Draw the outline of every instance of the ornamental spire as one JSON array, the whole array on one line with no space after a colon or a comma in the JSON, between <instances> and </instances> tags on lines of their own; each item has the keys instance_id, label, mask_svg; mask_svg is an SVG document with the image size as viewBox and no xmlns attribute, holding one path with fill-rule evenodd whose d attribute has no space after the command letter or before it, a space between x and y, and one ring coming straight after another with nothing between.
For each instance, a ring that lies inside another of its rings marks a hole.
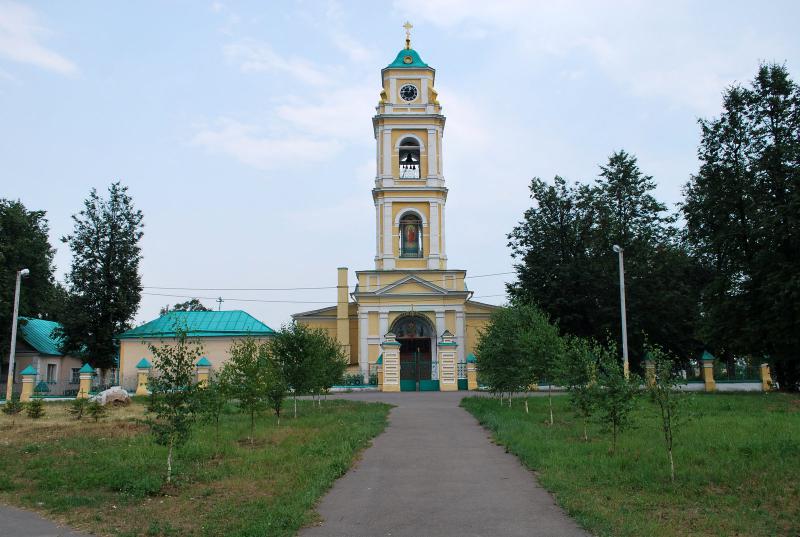
<instances>
[{"instance_id":1,"label":"ornamental spire","mask_svg":"<svg viewBox=\"0 0 800 537\"><path fill-rule=\"evenodd\" d=\"M406 50L411 49L411 30L414 26L409 22L407 20L403 26L405 28L406 34Z\"/></svg>"}]
</instances>

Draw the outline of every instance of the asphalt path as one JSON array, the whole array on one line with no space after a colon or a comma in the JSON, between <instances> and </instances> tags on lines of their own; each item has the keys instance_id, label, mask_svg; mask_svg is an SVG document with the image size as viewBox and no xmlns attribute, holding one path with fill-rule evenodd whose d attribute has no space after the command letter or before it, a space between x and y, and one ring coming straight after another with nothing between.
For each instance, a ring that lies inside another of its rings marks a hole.
<instances>
[{"instance_id":1,"label":"asphalt path","mask_svg":"<svg viewBox=\"0 0 800 537\"><path fill-rule=\"evenodd\" d=\"M363 392L335 396L354 400L381 401L396 405L391 411L389 424L384 433L377 437L350 471L336 482L317 507L322 524L301 530L300 537L379 537L383 536L446 537L498 536L553 537L586 537L590 535L582 529L556 505L551 495L538 485L534 475L502 447L492 443L490 435L459 403L465 392L370 393Z\"/></svg>"},{"instance_id":2,"label":"asphalt path","mask_svg":"<svg viewBox=\"0 0 800 537\"><path fill-rule=\"evenodd\" d=\"M91 537L86 534L75 531L45 519L37 514L15 508L4 506L0 506L0 537Z\"/></svg>"}]
</instances>

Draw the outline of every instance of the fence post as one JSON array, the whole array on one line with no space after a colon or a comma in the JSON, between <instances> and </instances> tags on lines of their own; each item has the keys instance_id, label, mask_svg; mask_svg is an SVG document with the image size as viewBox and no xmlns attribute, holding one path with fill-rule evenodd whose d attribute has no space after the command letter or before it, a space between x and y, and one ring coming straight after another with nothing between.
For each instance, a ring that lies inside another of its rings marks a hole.
<instances>
[{"instance_id":1,"label":"fence post","mask_svg":"<svg viewBox=\"0 0 800 537\"><path fill-rule=\"evenodd\" d=\"M382 391L383 381L383 354L380 354L376 360L377 380L378 389Z\"/></svg>"},{"instance_id":2,"label":"fence post","mask_svg":"<svg viewBox=\"0 0 800 537\"><path fill-rule=\"evenodd\" d=\"M196 365L197 384L201 387L207 386L209 379L211 367L210 361L204 356L197 361Z\"/></svg>"},{"instance_id":3,"label":"fence post","mask_svg":"<svg viewBox=\"0 0 800 537\"><path fill-rule=\"evenodd\" d=\"M761 378L762 390L766 392L770 391L772 389L772 385L771 372L768 363L762 363L760 366L760 374Z\"/></svg>"},{"instance_id":4,"label":"fence post","mask_svg":"<svg viewBox=\"0 0 800 537\"><path fill-rule=\"evenodd\" d=\"M137 365L137 387L135 393L138 396L144 396L149 395L148 384L148 378L150 373L151 365L148 359L142 358Z\"/></svg>"},{"instance_id":5,"label":"fence post","mask_svg":"<svg viewBox=\"0 0 800 537\"><path fill-rule=\"evenodd\" d=\"M477 361L475 355L471 353L467 358L467 389L470 391L474 391L478 389L477 374Z\"/></svg>"},{"instance_id":6,"label":"fence post","mask_svg":"<svg viewBox=\"0 0 800 537\"><path fill-rule=\"evenodd\" d=\"M706 392L712 392L716 391L716 383L715 383L713 367L715 358L708 351L704 351L701 357L701 360L703 368L703 377Z\"/></svg>"},{"instance_id":7,"label":"fence post","mask_svg":"<svg viewBox=\"0 0 800 537\"><path fill-rule=\"evenodd\" d=\"M79 369L79 389L76 398L88 398L90 395L92 380L95 375L94 369L87 363Z\"/></svg>"},{"instance_id":8,"label":"fence post","mask_svg":"<svg viewBox=\"0 0 800 537\"><path fill-rule=\"evenodd\" d=\"M20 373L22 380L22 386L20 398L21 402L29 401L32 397L37 374L37 370L30 365ZM8 382L13 382L13 380L9 378Z\"/></svg>"}]
</instances>

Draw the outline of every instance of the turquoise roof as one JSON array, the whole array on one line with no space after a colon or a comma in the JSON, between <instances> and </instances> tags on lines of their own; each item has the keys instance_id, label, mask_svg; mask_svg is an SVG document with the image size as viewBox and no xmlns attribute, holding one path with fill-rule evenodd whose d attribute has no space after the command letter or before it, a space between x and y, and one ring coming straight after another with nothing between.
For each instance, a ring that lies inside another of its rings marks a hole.
<instances>
[{"instance_id":1,"label":"turquoise roof","mask_svg":"<svg viewBox=\"0 0 800 537\"><path fill-rule=\"evenodd\" d=\"M712 354L707 351L704 351L701 357L702 362L703 361L711 361L715 360L715 358Z\"/></svg>"},{"instance_id":2,"label":"turquoise roof","mask_svg":"<svg viewBox=\"0 0 800 537\"><path fill-rule=\"evenodd\" d=\"M387 66L387 68L425 68L430 67L422 61L418 53L413 49L407 49L403 48L397 55L394 61ZM411 61L407 63L403 60L407 57L411 57Z\"/></svg>"},{"instance_id":3,"label":"turquoise roof","mask_svg":"<svg viewBox=\"0 0 800 537\"><path fill-rule=\"evenodd\" d=\"M19 375L35 375L37 374L37 370L30 365L29 365L19 373L21 374Z\"/></svg>"},{"instance_id":4,"label":"turquoise roof","mask_svg":"<svg viewBox=\"0 0 800 537\"><path fill-rule=\"evenodd\" d=\"M91 367L89 363L86 363L79 369L79 373L94 373L94 369Z\"/></svg>"},{"instance_id":5,"label":"turquoise roof","mask_svg":"<svg viewBox=\"0 0 800 537\"><path fill-rule=\"evenodd\" d=\"M20 323L18 329L19 336L29 345L41 354L57 356L62 356L59 347L59 339L52 337L53 330L61 327L60 323L52 321L26 317L20 317L20 321L26 321Z\"/></svg>"},{"instance_id":6,"label":"turquoise roof","mask_svg":"<svg viewBox=\"0 0 800 537\"><path fill-rule=\"evenodd\" d=\"M152 367L150 363L146 358L143 358L137 363L136 368L139 369L145 369L150 368Z\"/></svg>"},{"instance_id":7,"label":"turquoise roof","mask_svg":"<svg viewBox=\"0 0 800 537\"><path fill-rule=\"evenodd\" d=\"M376 362L376 364L382 364L383 362L383 354L380 354L377 359Z\"/></svg>"},{"instance_id":8,"label":"turquoise roof","mask_svg":"<svg viewBox=\"0 0 800 537\"><path fill-rule=\"evenodd\" d=\"M476 358L474 354L470 353L467 357L466 361L468 362L466 363L475 363L477 362Z\"/></svg>"},{"instance_id":9,"label":"turquoise roof","mask_svg":"<svg viewBox=\"0 0 800 537\"><path fill-rule=\"evenodd\" d=\"M211 363L208 359L207 357L203 356L197 361L196 366L203 367L211 367Z\"/></svg>"},{"instance_id":10,"label":"turquoise roof","mask_svg":"<svg viewBox=\"0 0 800 537\"><path fill-rule=\"evenodd\" d=\"M259 336L268 336L276 334L273 330L244 311L238 310L231 311L199 311L193 312L173 311L143 325L129 330L117 337L121 339L171 337L175 336L177 327L184 327L190 336L199 337L242 336L246 335Z\"/></svg>"}]
</instances>

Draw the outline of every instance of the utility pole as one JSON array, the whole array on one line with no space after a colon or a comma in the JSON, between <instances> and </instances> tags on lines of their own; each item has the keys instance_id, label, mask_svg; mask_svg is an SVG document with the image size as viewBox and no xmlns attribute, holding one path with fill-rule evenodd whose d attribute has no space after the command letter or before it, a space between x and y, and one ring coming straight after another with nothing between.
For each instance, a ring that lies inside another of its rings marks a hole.
<instances>
[{"instance_id":1,"label":"utility pole","mask_svg":"<svg viewBox=\"0 0 800 537\"><path fill-rule=\"evenodd\" d=\"M618 255L619 264L620 296L621 321L623 356L623 369L625 378L629 378L629 368L628 347L627 336L626 309L625 294L624 271L623 250L619 245L614 245L613 249Z\"/></svg>"},{"instance_id":2,"label":"utility pole","mask_svg":"<svg viewBox=\"0 0 800 537\"><path fill-rule=\"evenodd\" d=\"M6 401L11 401L14 377L14 371L15 353L19 307L19 302L21 279L28 276L30 272L28 269L22 269L17 272L16 278L15 293L12 322L11 344L9 356L9 362L7 382L6 393Z\"/></svg>"},{"instance_id":3,"label":"utility pole","mask_svg":"<svg viewBox=\"0 0 800 537\"><path fill-rule=\"evenodd\" d=\"M218 302L218 311L221 311L221 306L224 301L225 300L221 297L218 297L216 301Z\"/></svg>"}]
</instances>

